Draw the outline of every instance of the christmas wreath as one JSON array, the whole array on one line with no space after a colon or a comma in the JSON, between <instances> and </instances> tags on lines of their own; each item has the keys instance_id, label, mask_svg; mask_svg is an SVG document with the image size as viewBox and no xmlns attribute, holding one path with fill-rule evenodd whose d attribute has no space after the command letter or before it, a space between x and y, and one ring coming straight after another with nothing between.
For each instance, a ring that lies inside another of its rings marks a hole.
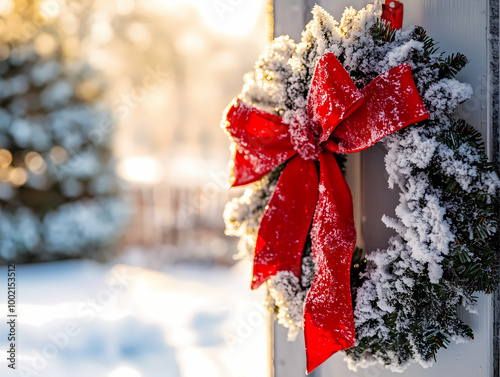
<instances>
[{"instance_id":1,"label":"christmas wreath","mask_svg":"<svg viewBox=\"0 0 500 377\"><path fill-rule=\"evenodd\" d=\"M286 36L276 38L256 63L255 70L245 75L243 93L226 109L222 125L233 141L232 186L251 184L242 197L229 201L224 214L227 234L240 237L239 256L250 255L254 258L252 289L267 281L269 304L275 311L279 323L289 328L289 337L293 338L298 329L304 329L308 373L338 350L344 350L350 368L364 367L379 362L394 371L401 371L414 361L426 367L432 364L438 350L453 341L462 342L473 338L472 330L457 315L460 306L471 312L476 310L474 292L492 292L498 285L497 225L499 180L492 164L488 162L479 133L463 121L452 116L454 109L472 95L471 87L453 78L468 61L461 53L444 57L422 27L414 26L401 30L381 19L381 12L372 4L361 10L346 9L339 24L318 5L313 10L313 18L297 44ZM395 210L396 218L383 217L382 221L397 234L388 240L388 249L365 253L356 247L351 195L343 176L345 155L367 148L380 140L386 151L385 159L389 187L400 189L400 201Z\"/></svg>"}]
</instances>

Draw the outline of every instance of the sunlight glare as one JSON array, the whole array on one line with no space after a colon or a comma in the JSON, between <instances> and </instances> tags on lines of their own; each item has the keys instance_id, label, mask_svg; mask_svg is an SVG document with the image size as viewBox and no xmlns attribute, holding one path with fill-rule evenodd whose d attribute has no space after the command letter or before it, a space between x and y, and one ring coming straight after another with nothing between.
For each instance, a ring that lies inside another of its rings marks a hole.
<instances>
[{"instance_id":1,"label":"sunlight glare","mask_svg":"<svg viewBox=\"0 0 500 377\"><path fill-rule=\"evenodd\" d=\"M118 164L117 171L119 176L129 182L151 184L160 182L162 177L162 166L156 158L147 156L143 157L132 157L124 159Z\"/></svg>"},{"instance_id":2,"label":"sunlight glare","mask_svg":"<svg viewBox=\"0 0 500 377\"><path fill-rule=\"evenodd\" d=\"M122 366L112 371L109 375L109 377L142 377L142 376L136 369L126 366Z\"/></svg>"},{"instance_id":3,"label":"sunlight glare","mask_svg":"<svg viewBox=\"0 0 500 377\"><path fill-rule=\"evenodd\" d=\"M261 1L257 2L240 0L215 0L211 1L199 0L155 0L154 2L158 4L158 8L170 12L176 8L179 8L188 4L194 6L199 12L203 20L209 27L215 31L235 36L239 36L248 35L252 30L259 19L262 15L263 9L262 10L263 2Z\"/></svg>"},{"instance_id":4,"label":"sunlight glare","mask_svg":"<svg viewBox=\"0 0 500 377\"><path fill-rule=\"evenodd\" d=\"M116 0L116 8L118 13L122 15L126 15L130 13L134 10L135 6L135 4L134 0Z\"/></svg>"},{"instance_id":5,"label":"sunlight glare","mask_svg":"<svg viewBox=\"0 0 500 377\"><path fill-rule=\"evenodd\" d=\"M187 348L179 352L178 356L179 362L183 375L189 376L220 377L222 371L219 366L215 364L213 359L211 359L207 353L202 349L191 348ZM196 362L192 362L192 360L196 360Z\"/></svg>"},{"instance_id":6,"label":"sunlight glare","mask_svg":"<svg viewBox=\"0 0 500 377\"><path fill-rule=\"evenodd\" d=\"M77 302L65 302L65 303L50 305L24 304L19 304L18 309L20 313L24 313L20 317L20 322L27 325L32 326L40 327L54 320L66 320L74 317L74 312L79 303Z\"/></svg>"},{"instance_id":7,"label":"sunlight glare","mask_svg":"<svg viewBox=\"0 0 500 377\"><path fill-rule=\"evenodd\" d=\"M57 0L42 0L39 4L39 11L41 16L45 19L50 20L48 19L53 19L59 15L61 14L62 8L65 4L66 6L65 1Z\"/></svg>"},{"instance_id":8,"label":"sunlight glare","mask_svg":"<svg viewBox=\"0 0 500 377\"><path fill-rule=\"evenodd\" d=\"M0 0L0 15L2 15L4 16L9 14L14 8L14 2L11 0Z\"/></svg>"}]
</instances>

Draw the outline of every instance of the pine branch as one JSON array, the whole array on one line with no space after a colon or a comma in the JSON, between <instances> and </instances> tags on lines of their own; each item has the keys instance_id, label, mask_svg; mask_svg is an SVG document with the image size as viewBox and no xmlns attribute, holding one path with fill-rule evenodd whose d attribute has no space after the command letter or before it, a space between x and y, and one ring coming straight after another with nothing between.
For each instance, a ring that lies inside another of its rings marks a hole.
<instances>
[{"instance_id":1,"label":"pine branch","mask_svg":"<svg viewBox=\"0 0 500 377\"><path fill-rule=\"evenodd\" d=\"M373 38L375 42L381 43L388 42L393 42L395 39L396 31L394 28L391 32L390 23L384 23L381 19L377 19L377 20L371 29L371 33Z\"/></svg>"},{"instance_id":2,"label":"pine branch","mask_svg":"<svg viewBox=\"0 0 500 377\"><path fill-rule=\"evenodd\" d=\"M455 77L458 72L465 67L468 62L466 56L460 53L456 53L449 56L444 59L440 65L439 74L440 78L451 78Z\"/></svg>"},{"instance_id":3,"label":"pine branch","mask_svg":"<svg viewBox=\"0 0 500 377\"><path fill-rule=\"evenodd\" d=\"M496 194L485 192L469 193L462 189L455 176L444 176L439 166L439 160L433 163L434 168L433 179L436 187L444 187L442 200L456 203L467 216L464 220L455 219L454 223L457 239L450 253L445 259L446 268L444 273L451 277L456 275L471 292L476 291L490 292L495 289L499 281L497 267L500 263L500 259L496 252L496 247L498 243L496 236L499 225L498 215L499 205L499 199ZM454 122L450 130L436 140L451 148L459 157L461 145L467 144L478 151L479 160L471 164L483 172L494 171L494 166L487 159L481 134L462 119Z\"/></svg>"},{"instance_id":4,"label":"pine branch","mask_svg":"<svg viewBox=\"0 0 500 377\"><path fill-rule=\"evenodd\" d=\"M434 39L428 36L424 28L419 26L415 28L413 34L413 38L418 41L423 43L424 51L423 55L417 54L415 58L416 61L424 62L428 62L431 56L437 52L439 48L436 47L437 43Z\"/></svg>"},{"instance_id":5,"label":"pine branch","mask_svg":"<svg viewBox=\"0 0 500 377\"><path fill-rule=\"evenodd\" d=\"M439 57L439 78L454 78L458 72L465 67L468 62L466 56L460 53L455 53L445 58ZM414 29L413 35L414 39L423 43L424 50L424 54L416 54L415 59L416 62L430 62L431 56L437 53L439 49L435 40L427 35L427 33L424 28L419 26Z\"/></svg>"}]
</instances>

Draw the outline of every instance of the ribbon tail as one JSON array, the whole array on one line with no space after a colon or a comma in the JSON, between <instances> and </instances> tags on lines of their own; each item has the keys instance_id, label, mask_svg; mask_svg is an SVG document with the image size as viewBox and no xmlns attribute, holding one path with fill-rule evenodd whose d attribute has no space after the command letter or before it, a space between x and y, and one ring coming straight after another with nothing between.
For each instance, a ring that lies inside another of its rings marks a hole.
<instances>
[{"instance_id":1,"label":"ribbon tail","mask_svg":"<svg viewBox=\"0 0 500 377\"><path fill-rule=\"evenodd\" d=\"M305 302L304 311L304 331L308 374L326 360L334 353L354 346L355 340L355 334L350 285L350 267L352 255L356 240L356 234L354 225L351 193L347 184L333 155L328 152L322 152L320 156L320 180L319 197L311 233L313 254L315 261L316 270L312 285Z\"/></svg>"},{"instance_id":2,"label":"ribbon tail","mask_svg":"<svg viewBox=\"0 0 500 377\"><path fill-rule=\"evenodd\" d=\"M318 197L318 176L315 163L310 160L304 160L297 156L290 160L281 175L262 220L259 228L255 251L252 284L252 289L256 289L270 277L281 271L288 271L293 273L296 277L300 279L301 260L306 239L310 229Z\"/></svg>"}]
</instances>

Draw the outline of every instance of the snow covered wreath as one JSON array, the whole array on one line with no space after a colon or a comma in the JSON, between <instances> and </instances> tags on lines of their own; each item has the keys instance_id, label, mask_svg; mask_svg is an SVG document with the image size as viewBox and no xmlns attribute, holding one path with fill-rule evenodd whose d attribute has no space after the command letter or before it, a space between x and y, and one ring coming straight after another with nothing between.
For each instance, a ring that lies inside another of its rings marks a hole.
<instances>
[{"instance_id":1,"label":"snow covered wreath","mask_svg":"<svg viewBox=\"0 0 500 377\"><path fill-rule=\"evenodd\" d=\"M462 120L456 120L451 115L456 107L472 95L470 86L453 79L467 61L461 53L443 57L421 26L398 30L381 20L381 13L371 5L362 10L346 9L339 24L318 5L313 10L313 19L307 26L298 45L286 36L276 38L256 64L254 71L247 74L242 94L230 104L224 116L222 125L233 141L232 186L253 184L243 196L228 203L224 214L227 234L240 237L239 256L254 256L253 289L267 281L269 306L276 312L278 322L289 328L291 339L298 329L304 329L308 373L337 351L344 350L350 368L364 367L378 362L395 371L402 371L413 361L426 367L432 364L438 350L453 341L462 342L473 338L472 330L457 315L460 306L471 312L476 310L474 292L492 292L498 285L497 225L499 180L492 165L487 160L480 135ZM389 187L400 189L400 202L396 209L396 218L385 217L381 220L398 234L388 240L388 248L365 254L356 247L351 194L342 174L344 155L370 147L380 140L387 152L385 158Z\"/></svg>"}]
</instances>

